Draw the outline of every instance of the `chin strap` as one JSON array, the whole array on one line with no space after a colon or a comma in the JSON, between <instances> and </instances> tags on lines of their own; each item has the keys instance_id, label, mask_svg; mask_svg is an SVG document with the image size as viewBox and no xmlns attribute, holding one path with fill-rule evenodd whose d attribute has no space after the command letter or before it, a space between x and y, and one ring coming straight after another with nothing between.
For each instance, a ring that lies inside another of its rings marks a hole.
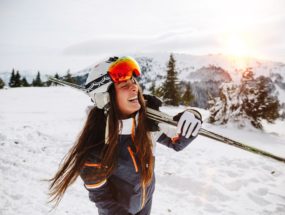
<instances>
[{"instance_id":1,"label":"chin strap","mask_svg":"<svg viewBox=\"0 0 285 215\"><path fill-rule=\"evenodd\" d=\"M109 115L108 113L106 120L105 135L105 144L106 144L110 143L108 142L109 136Z\"/></svg>"},{"instance_id":2,"label":"chin strap","mask_svg":"<svg viewBox=\"0 0 285 215\"><path fill-rule=\"evenodd\" d=\"M109 102L106 106L105 104L104 111L104 115L106 116L106 120L105 135L105 144L106 144L110 143L108 142L109 138L109 113L110 105Z\"/></svg>"}]
</instances>

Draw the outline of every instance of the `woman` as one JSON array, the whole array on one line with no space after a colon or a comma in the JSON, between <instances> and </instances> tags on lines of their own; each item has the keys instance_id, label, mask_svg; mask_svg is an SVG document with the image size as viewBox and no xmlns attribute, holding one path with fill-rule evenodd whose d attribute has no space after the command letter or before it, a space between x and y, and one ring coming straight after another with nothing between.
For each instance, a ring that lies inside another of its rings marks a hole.
<instances>
[{"instance_id":1,"label":"woman","mask_svg":"<svg viewBox=\"0 0 285 215\"><path fill-rule=\"evenodd\" d=\"M150 214L153 194L155 185L154 166L154 153L155 142L165 145L177 151L182 150L195 138L201 126L201 116L188 111L178 114L175 118L178 122L176 137L169 136L165 130L158 132L157 123L146 118L146 105L158 108L161 104L159 100L152 96L148 96L146 103L135 77L140 76L140 67L132 57L124 57L120 58L114 57L95 66L89 74L86 83L87 92L96 105L89 111L86 123L76 143L67 155L56 175L51 179L50 194L53 200L58 204L66 190L76 179L80 175L89 194L89 199L95 203L100 215L112 215L116 214L123 215L134 214L145 215Z\"/></svg>"}]
</instances>

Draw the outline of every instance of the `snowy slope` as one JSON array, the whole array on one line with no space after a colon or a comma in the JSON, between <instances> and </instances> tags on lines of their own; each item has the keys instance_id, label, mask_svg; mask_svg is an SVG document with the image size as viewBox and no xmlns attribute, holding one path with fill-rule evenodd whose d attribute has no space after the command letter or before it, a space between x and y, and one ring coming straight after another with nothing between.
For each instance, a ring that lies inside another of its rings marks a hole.
<instances>
[{"instance_id":1,"label":"snowy slope","mask_svg":"<svg viewBox=\"0 0 285 215\"><path fill-rule=\"evenodd\" d=\"M285 164L266 158L199 136L190 146L183 151L178 153L161 145L157 145L156 154L156 175L157 181L153 204L152 214L156 215L221 214L251 214L255 215L280 214L285 214ZM52 87L48 88L24 88L0 90L0 185L0 215L32 215L47 214L51 207L47 202L48 183L42 180L52 177L57 169L60 162L71 146L84 123L85 117L85 107L90 104L89 98L77 91L62 87ZM229 128L220 127L204 124L205 128L272 152L285 157L285 133L281 124L273 125L280 129L276 134L257 132L249 129L239 130L233 127ZM97 214L95 206L89 201L87 193L79 178L74 185L69 189L57 210L50 213L60 215L66 214L75 215L79 214L84 215ZM174 114L184 109L182 108L163 107L162 110L170 114ZM209 115L207 111L201 110L205 118ZM266 129L271 132L272 126L267 124Z\"/></svg>"}]
</instances>

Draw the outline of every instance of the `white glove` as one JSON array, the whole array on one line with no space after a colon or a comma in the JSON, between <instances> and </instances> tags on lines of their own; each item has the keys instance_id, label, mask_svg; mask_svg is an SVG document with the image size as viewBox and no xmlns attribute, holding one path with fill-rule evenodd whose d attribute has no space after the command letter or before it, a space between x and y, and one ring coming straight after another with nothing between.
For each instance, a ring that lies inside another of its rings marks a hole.
<instances>
[{"instance_id":1,"label":"white glove","mask_svg":"<svg viewBox=\"0 0 285 215\"><path fill-rule=\"evenodd\" d=\"M177 133L180 134L185 137L188 138L191 136L197 136L202 124L201 120L196 118L194 114L188 111L185 111L180 118L178 122L177 129Z\"/></svg>"}]
</instances>

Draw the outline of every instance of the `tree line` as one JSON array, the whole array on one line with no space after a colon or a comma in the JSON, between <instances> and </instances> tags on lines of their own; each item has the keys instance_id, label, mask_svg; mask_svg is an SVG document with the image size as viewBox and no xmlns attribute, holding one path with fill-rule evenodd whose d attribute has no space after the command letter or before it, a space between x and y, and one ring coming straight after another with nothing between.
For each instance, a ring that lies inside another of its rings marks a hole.
<instances>
[{"instance_id":1,"label":"tree line","mask_svg":"<svg viewBox=\"0 0 285 215\"><path fill-rule=\"evenodd\" d=\"M175 106L182 105L189 105L194 98L191 89L190 82L185 82L182 88L178 82L177 73L175 66L176 62L174 58L173 54L171 54L167 66L167 72L166 79L163 85L159 87L155 87L155 82L153 82L150 91L151 93L163 99L164 103L167 105L171 105ZM9 81L8 85L13 88L16 87L47 87L53 85L58 85L50 81L42 81L40 72L38 71L36 76L30 84L23 75L23 78L19 71L15 71L14 68L11 73L10 81ZM61 77L56 73L53 77L72 83L79 84L81 83L76 83L76 79L71 76L69 69L65 76ZM0 77L0 89L6 85Z\"/></svg>"},{"instance_id":2,"label":"tree line","mask_svg":"<svg viewBox=\"0 0 285 215\"><path fill-rule=\"evenodd\" d=\"M252 68L246 68L243 74L240 85L232 83L222 83L219 89L219 95L216 97L208 97L209 108L210 113L209 122L217 124L225 124L231 121L237 122L241 126L245 126L246 122L248 122L258 129L262 129L262 119L272 123L275 120L280 117L285 118L285 109L279 101L277 95L274 83L272 81L269 77L260 76L255 78ZM164 104L175 106L181 105L190 106L191 102L195 100L195 98L192 92L190 82L178 81L177 72L175 67L176 61L174 57L172 53L167 64L166 78L160 87L156 87L154 80L149 89L150 93L163 99ZM10 87L28 87L32 86L37 87L49 86L58 84L48 81L42 82L39 70L32 83L28 83L25 77L21 77L19 71L15 72L14 68L11 73L9 84ZM73 78L68 70L65 76L61 77L56 73L54 77L68 82L77 84L78 79ZM0 89L4 87L5 85L2 79L0 77Z\"/></svg>"},{"instance_id":3,"label":"tree line","mask_svg":"<svg viewBox=\"0 0 285 215\"><path fill-rule=\"evenodd\" d=\"M31 83L28 82L25 76L21 76L20 72L18 70L12 69L11 75L9 81L8 86L12 88L19 87L48 87L52 85L57 85L57 84L50 81L51 80L43 81L42 80L40 71L38 71L36 76L32 81ZM70 83L75 83L75 80L70 73L69 69L64 77L60 77L57 72L53 77L59 79L59 78L65 81L72 82ZM5 84L3 80L0 77L0 89L4 88Z\"/></svg>"}]
</instances>

